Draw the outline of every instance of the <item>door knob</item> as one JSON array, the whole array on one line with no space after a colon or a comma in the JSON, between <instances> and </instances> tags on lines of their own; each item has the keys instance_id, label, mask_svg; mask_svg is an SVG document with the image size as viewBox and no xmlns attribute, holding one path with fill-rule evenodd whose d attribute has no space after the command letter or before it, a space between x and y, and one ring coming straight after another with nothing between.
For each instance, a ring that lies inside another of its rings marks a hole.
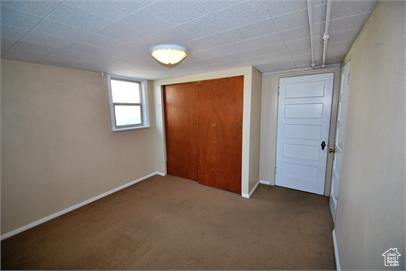
<instances>
[{"instance_id":1,"label":"door knob","mask_svg":"<svg viewBox=\"0 0 406 271\"><path fill-rule=\"evenodd\" d=\"M326 145L325 141L322 141L321 146L322 150L324 150L326 146Z\"/></svg>"}]
</instances>

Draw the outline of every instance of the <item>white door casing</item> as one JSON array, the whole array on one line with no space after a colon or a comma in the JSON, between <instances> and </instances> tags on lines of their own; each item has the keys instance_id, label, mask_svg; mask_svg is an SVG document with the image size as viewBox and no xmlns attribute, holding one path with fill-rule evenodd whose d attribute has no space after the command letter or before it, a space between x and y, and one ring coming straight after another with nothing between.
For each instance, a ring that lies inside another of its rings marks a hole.
<instances>
[{"instance_id":1,"label":"white door casing","mask_svg":"<svg viewBox=\"0 0 406 271\"><path fill-rule=\"evenodd\" d=\"M279 84L278 118L277 145L276 180L276 185L323 195L325 183L327 157L329 142L329 133L334 73L325 73L321 74L281 78ZM322 147L322 142L324 142L324 150Z\"/></svg>"},{"instance_id":2,"label":"white door casing","mask_svg":"<svg viewBox=\"0 0 406 271\"><path fill-rule=\"evenodd\" d=\"M339 199L339 191L341 176L342 166L344 151L345 135L345 131L347 116L348 98L349 86L348 86L350 74L350 63L348 62L342 69L341 76L340 89L338 107L338 112L336 124L335 151L333 160L332 179L330 198L330 208L332 215L334 222L335 220L337 204Z\"/></svg>"}]
</instances>

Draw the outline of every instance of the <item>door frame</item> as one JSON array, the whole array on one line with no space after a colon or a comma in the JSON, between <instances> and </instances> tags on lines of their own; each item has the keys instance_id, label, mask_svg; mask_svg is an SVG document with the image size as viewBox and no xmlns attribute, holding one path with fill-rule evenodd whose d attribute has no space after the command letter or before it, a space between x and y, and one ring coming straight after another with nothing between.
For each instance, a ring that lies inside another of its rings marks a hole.
<instances>
[{"instance_id":1,"label":"door frame","mask_svg":"<svg viewBox=\"0 0 406 271\"><path fill-rule=\"evenodd\" d=\"M339 80L340 80L339 92L340 92L342 87L341 82L342 84L342 78L344 75L345 70L348 70L349 75L351 72L351 61L349 61L344 64L343 65L340 70L340 76ZM329 201L329 207L334 223L335 221L337 207L337 203L332 196L330 196ZM331 186L330 193L333 188L332 183L333 174L332 176L333 171L334 153L330 153L332 154L331 176ZM336 128L338 118L339 101L340 97L338 94L337 105L337 114L335 120L335 127ZM336 136L336 130L335 128L334 137L334 144L332 148L334 148L335 150ZM347 86L349 89L349 82L347 82ZM348 89L347 91L347 96L348 94Z\"/></svg>"},{"instance_id":2,"label":"door frame","mask_svg":"<svg viewBox=\"0 0 406 271\"><path fill-rule=\"evenodd\" d=\"M276 112L279 112L279 99L280 79L284 78L297 77L320 74L333 73L333 87L331 107L329 135L327 147L329 149L334 147L335 142L336 124L338 109L338 100L340 87L341 65L337 65L321 70L314 70L291 72L280 72L278 77L277 88L278 93L277 96L277 110ZM326 170L324 188L324 196L330 196L331 188L332 169L333 163L333 153L327 152ZM275 138L275 153L274 166L275 170L273 176L273 181L271 185L276 185L276 177L277 155L277 135ZM279 118L278 113L276 115L276 131L275 135L279 134L278 133L278 120Z\"/></svg>"},{"instance_id":3,"label":"door frame","mask_svg":"<svg viewBox=\"0 0 406 271\"><path fill-rule=\"evenodd\" d=\"M260 73L253 67L249 66L235 68L213 72L190 75L165 79L154 80L152 85L153 99L153 104L155 111L154 121L151 126L155 128L156 132L156 138L158 145L156 150L157 154L157 170L158 174L165 175L167 174L166 162L167 158L166 149L166 142L163 100L163 86L173 84L215 79L237 76L244 76L243 91L242 149L242 162L241 197L249 198L259 183L259 172L252 172L257 162L259 168L259 161L252 161L249 154L253 153L259 157L259 135L258 138L258 148L254 148L256 139L255 137L251 137L251 126L255 127L260 122L260 118L253 120L250 115L254 115L252 101L257 98L253 96L253 92L256 87L261 87L262 77L256 77L256 73ZM259 78L259 85L256 83ZM256 120L258 123L254 123Z\"/></svg>"}]
</instances>

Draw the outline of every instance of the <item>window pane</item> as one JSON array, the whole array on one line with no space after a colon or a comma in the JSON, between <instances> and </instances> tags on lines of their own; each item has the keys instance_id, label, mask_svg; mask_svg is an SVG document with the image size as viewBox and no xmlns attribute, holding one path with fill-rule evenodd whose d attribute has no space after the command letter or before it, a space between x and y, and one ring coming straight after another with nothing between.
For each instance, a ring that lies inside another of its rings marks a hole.
<instances>
[{"instance_id":1,"label":"window pane","mask_svg":"<svg viewBox=\"0 0 406 271\"><path fill-rule=\"evenodd\" d=\"M135 125L137 125L142 124L141 111L141 106L137 105L115 105L115 112L116 126Z\"/></svg>"},{"instance_id":2,"label":"window pane","mask_svg":"<svg viewBox=\"0 0 406 271\"><path fill-rule=\"evenodd\" d=\"M112 97L113 103L140 103L141 99L140 98L140 83L136 82L132 82L119 80L113 80L112 78L111 83L112 93Z\"/></svg>"}]
</instances>

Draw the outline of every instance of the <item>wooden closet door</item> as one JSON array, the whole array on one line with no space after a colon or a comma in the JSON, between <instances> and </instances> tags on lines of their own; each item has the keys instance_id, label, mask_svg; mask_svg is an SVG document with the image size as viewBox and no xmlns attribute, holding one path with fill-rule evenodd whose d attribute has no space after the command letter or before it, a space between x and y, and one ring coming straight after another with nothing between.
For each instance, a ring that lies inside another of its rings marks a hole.
<instances>
[{"instance_id":1,"label":"wooden closet door","mask_svg":"<svg viewBox=\"0 0 406 271\"><path fill-rule=\"evenodd\" d=\"M241 194L242 140L243 85L243 76L234 77L203 81L198 83L198 132L199 136L198 141L198 181L202 184L219 188Z\"/></svg>"},{"instance_id":2,"label":"wooden closet door","mask_svg":"<svg viewBox=\"0 0 406 271\"><path fill-rule=\"evenodd\" d=\"M197 180L197 124L197 92L196 83L186 83L184 84L169 85L164 87L164 98L166 139L167 161L167 170L168 174L193 180Z\"/></svg>"}]
</instances>

